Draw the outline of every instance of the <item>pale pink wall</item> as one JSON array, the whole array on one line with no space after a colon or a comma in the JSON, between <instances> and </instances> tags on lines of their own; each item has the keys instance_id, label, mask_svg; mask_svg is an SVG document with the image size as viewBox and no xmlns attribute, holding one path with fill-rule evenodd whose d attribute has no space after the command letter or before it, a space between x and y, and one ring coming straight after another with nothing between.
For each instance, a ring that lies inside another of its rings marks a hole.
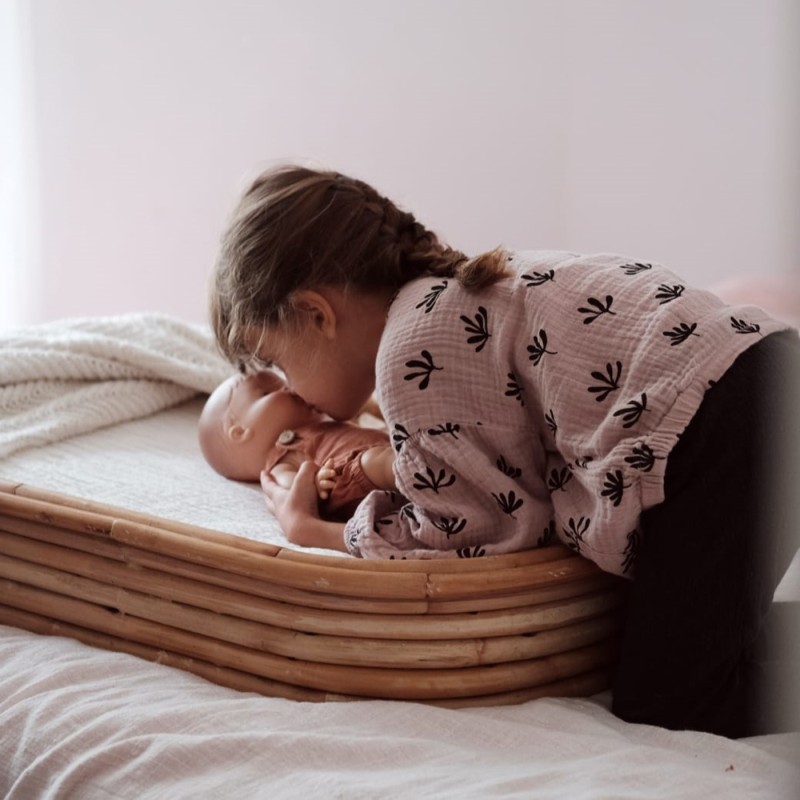
<instances>
[{"instance_id":1,"label":"pale pink wall","mask_svg":"<svg viewBox=\"0 0 800 800\"><path fill-rule=\"evenodd\" d=\"M789 62L791 0L672 2L558 0L335 0L225 0L27 0L34 138L30 141L39 206L28 234L37 240L26 269L42 283L26 321L147 309L203 320L207 279L221 227L239 190L258 167L286 158L313 159L371 180L465 250L480 250L501 242L514 247L614 250L666 262L702 285L753 267L780 274L800 263L794 223L797 218L797 88Z\"/></svg>"}]
</instances>

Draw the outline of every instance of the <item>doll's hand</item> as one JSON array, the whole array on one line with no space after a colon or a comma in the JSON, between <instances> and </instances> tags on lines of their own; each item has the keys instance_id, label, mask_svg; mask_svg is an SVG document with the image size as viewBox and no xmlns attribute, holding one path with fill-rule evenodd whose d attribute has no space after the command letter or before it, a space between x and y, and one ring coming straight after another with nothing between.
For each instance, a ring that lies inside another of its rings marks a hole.
<instances>
[{"instance_id":1,"label":"doll's hand","mask_svg":"<svg viewBox=\"0 0 800 800\"><path fill-rule=\"evenodd\" d=\"M329 498L331 491L335 488L337 475L333 465L333 459L328 459L320 469L316 473L315 481L318 495L320 499L325 500Z\"/></svg>"}]
</instances>

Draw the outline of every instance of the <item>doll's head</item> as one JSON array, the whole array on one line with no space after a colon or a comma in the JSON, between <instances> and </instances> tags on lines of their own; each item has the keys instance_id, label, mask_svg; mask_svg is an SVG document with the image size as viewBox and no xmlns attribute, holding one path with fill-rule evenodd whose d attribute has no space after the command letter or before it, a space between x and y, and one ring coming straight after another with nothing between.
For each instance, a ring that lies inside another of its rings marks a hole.
<instances>
[{"instance_id":1,"label":"doll's head","mask_svg":"<svg viewBox=\"0 0 800 800\"><path fill-rule=\"evenodd\" d=\"M243 481L258 481L268 455L283 431L296 428L323 418L321 414L303 402L301 398L289 391L284 381L275 372L263 371L254 374L233 376L221 384L208 398L199 421L199 443L205 459L214 470L227 478Z\"/></svg>"},{"instance_id":2,"label":"doll's head","mask_svg":"<svg viewBox=\"0 0 800 800\"><path fill-rule=\"evenodd\" d=\"M220 350L233 363L248 363L258 359L261 334L271 329L299 336L307 319L297 299L303 291L330 288L389 297L409 280L425 275L454 276L468 288L479 288L494 282L506 272L506 254L499 250L472 259L440 242L436 235L365 182L334 172L291 165L264 172L244 194L224 235L211 290L211 320Z\"/></svg>"}]
</instances>

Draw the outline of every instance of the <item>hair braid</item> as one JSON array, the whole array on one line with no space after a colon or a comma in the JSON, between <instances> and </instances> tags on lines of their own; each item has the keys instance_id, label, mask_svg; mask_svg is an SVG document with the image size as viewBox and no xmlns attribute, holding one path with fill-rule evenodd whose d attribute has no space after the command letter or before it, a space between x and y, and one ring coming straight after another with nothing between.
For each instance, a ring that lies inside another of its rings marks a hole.
<instances>
[{"instance_id":1,"label":"hair braid","mask_svg":"<svg viewBox=\"0 0 800 800\"><path fill-rule=\"evenodd\" d=\"M293 317L292 295L298 290L325 285L356 288L363 291L396 290L412 279L426 275L457 278L466 289L480 289L507 275L507 254L500 248L472 259L444 244L409 212L404 211L365 182L331 171L319 171L297 166L287 166L263 173L243 196L224 235L214 275L211 297L211 320L220 349L234 363L252 359L253 348L248 338L253 329L288 323Z\"/></svg>"}]
</instances>

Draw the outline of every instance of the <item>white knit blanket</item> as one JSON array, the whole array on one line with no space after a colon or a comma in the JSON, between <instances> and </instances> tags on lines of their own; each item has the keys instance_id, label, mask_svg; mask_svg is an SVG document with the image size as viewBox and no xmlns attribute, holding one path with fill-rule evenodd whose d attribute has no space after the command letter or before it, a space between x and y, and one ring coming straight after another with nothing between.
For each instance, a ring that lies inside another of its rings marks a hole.
<instances>
[{"instance_id":1,"label":"white knit blanket","mask_svg":"<svg viewBox=\"0 0 800 800\"><path fill-rule=\"evenodd\" d=\"M202 392L209 392L233 370L216 351L209 331L203 326L191 324L162 314L138 313L109 317L74 318L0 333L0 459L18 450L41 445L160 411Z\"/></svg>"}]
</instances>

